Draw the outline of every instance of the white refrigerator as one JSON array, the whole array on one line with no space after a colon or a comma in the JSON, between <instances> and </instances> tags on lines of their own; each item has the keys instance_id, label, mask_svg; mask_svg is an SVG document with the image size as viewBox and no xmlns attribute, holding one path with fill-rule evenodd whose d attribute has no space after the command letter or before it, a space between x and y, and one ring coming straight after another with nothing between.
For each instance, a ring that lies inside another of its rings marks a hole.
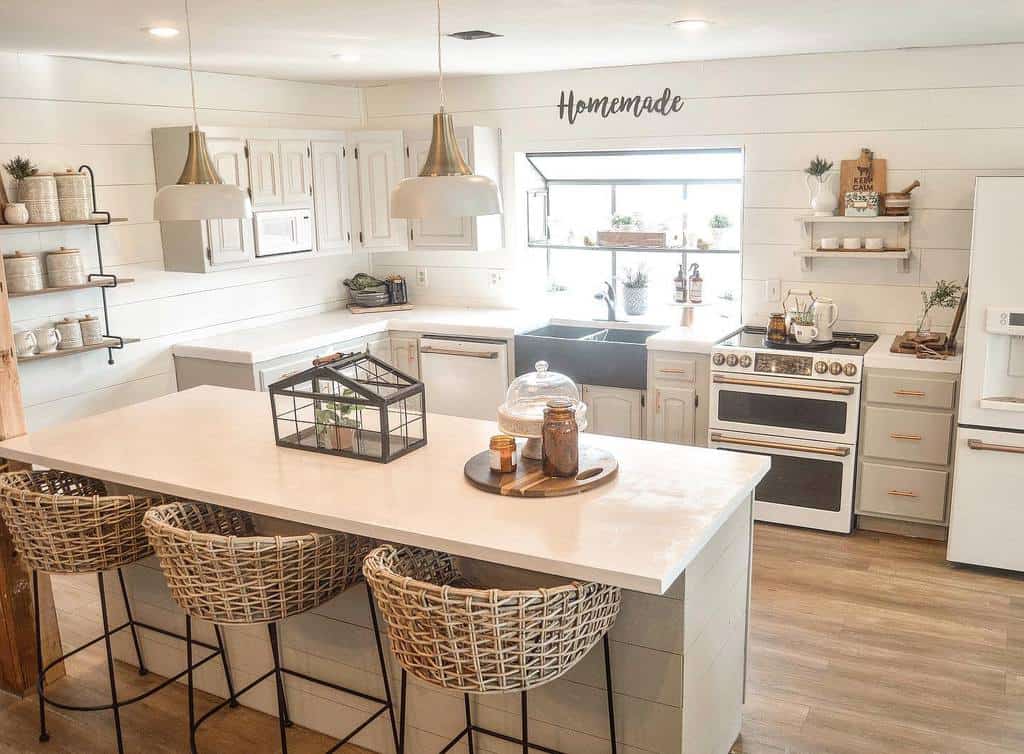
<instances>
[{"instance_id":1,"label":"white refrigerator","mask_svg":"<svg viewBox=\"0 0 1024 754\"><path fill-rule=\"evenodd\" d=\"M964 335L964 347L947 557L952 561L1024 572L1024 246L1021 233L1021 214L1024 209L1024 177L980 177L976 180L969 284Z\"/></svg>"}]
</instances>

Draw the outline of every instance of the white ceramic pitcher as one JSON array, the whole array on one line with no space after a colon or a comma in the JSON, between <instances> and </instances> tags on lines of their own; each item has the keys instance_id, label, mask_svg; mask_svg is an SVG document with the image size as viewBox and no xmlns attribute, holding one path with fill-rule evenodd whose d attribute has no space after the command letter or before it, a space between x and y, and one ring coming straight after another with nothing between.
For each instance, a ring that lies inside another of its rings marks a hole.
<instances>
[{"instance_id":1,"label":"white ceramic pitcher","mask_svg":"<svg viewBox=\"0 0 1024 754\"><path fill-rule=\"evenodd\" d=\"M833 216L838 206L838 199L833 184L835 173L828 173L820 178L810 175L805 175L805 180L809 193L809 201L815 216Z\"/></svg>"},{"instance_id":2,"label":"white ceramic pitcher","mask_svg":"<svg viewBox=\"0 0 1024 754\"><path fill-rule=\"evenodd\" d=\"M815 300L812 307L812 312L817 333L813 340L820 341L828 341L833 339L833 328L838 319L839 315L838 307L831 298L821 297Z\"/></svg>"}]
</instances>

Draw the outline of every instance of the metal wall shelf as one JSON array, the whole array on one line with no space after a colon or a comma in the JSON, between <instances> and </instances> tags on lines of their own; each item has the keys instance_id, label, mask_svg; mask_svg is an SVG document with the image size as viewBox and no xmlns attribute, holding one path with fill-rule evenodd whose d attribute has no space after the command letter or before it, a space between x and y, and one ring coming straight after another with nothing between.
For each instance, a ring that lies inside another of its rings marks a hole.
<instances>
[{"instance_id":1,"label":"metal wall shelf","mask_svg":"<svg viewBox=\"0 0 1024 754\"><path fill-rule=\"evenodd\" d=\"M35 291L21 292L8 292L8 298L18 298L44 295L95 288L112 288L135 282L134 278L124 278L113 275L95 275L90 275L90 281L80 285L46 288Z\"/></svg>"},{"instance_id":2,"label":"metal wall shelf","mask_svg":"<svg viewBox=\"0 0 1024 754\"><path fill-rule=\"evenodd\" d=\"M105 217L93 218L89 220L45 223L11 224L0 224L0 231L26 231L40 229L84 227L107 225L114 223L118 223L127 222L127 218L117 218L109 217L109 213L97 212L93 213L105 215Z\"/></svg>"},{"instance_id":3,"label":"metal wall shelf","mask_svg":"<svg viewBox=\"0 0 1024 754\"><path fill-rule=\"evenodd\" d=\"M105 336L103 342L97 344L65 349L61 349L25 356L17 356L18 363L24 363L73 355L102 349L119 350L126 344L141 342L139 338L123 338L115 336Z\"/></svg>"}]
</instances>

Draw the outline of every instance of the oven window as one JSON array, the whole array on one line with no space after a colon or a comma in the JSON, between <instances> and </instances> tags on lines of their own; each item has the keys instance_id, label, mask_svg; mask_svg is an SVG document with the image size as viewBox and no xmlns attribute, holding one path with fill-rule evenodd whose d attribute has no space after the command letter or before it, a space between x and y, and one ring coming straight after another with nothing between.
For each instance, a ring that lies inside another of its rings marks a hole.
<instances>
[{"instance_id":1,"label":"oven window","mask_svg":"<svg viewBox=\"0 0 1024 754\"><path fill-rule=\"evenodd\" d=\"M722 421L831 433L839 435L845 434L847 427L847 404L843 401L771 395L720 389L718 396L718 419Z\"/></svg>"},{"instance_id":2,"label":"oven window","mask_svg":"<svg viewBox=\"0 0 1024 754\"><path fill-rule=\"evenodd\" d=\"M755 500L811 509L836 512L841 509L844 465L842 461L818 458L806 458L793 456L762 453L749 453L753 455L763 455L771 458L771 469L755 489Z\"/></svg>"}]
</instances>

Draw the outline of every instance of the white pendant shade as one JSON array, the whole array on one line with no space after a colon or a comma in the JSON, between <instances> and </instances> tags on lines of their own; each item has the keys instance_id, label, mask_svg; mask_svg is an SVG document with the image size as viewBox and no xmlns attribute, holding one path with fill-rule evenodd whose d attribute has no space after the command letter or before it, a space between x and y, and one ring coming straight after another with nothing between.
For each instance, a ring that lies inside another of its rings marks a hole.
<instances>
[{"instance_id":1,"label":"white pendant shade","mask_svg":"<svg viewBox=\"0 0 1024 754\"><path fill-rule=\"evenodd\" d=\"M236 186L221 184L197 184L185 185L177 184L164 187L157 192L154 202L154 219L160 221L183 221L230 218L248 218L252 216L252 208L248 195Z\"/></svg>"},{"instance_id":2,"label":"white pendant shade","mask_svg":"<svg viewBox=\"0 0 1024 754\"><path fill-rule=\"evenodd\" d=\"M503 209L497 185L488 177L475 175L449 175L445 176L415 177L402 180L391 193L391 217L406 219L421 219L435 217L467 217L500 214Z\"/></svg>"}]
</instances>

